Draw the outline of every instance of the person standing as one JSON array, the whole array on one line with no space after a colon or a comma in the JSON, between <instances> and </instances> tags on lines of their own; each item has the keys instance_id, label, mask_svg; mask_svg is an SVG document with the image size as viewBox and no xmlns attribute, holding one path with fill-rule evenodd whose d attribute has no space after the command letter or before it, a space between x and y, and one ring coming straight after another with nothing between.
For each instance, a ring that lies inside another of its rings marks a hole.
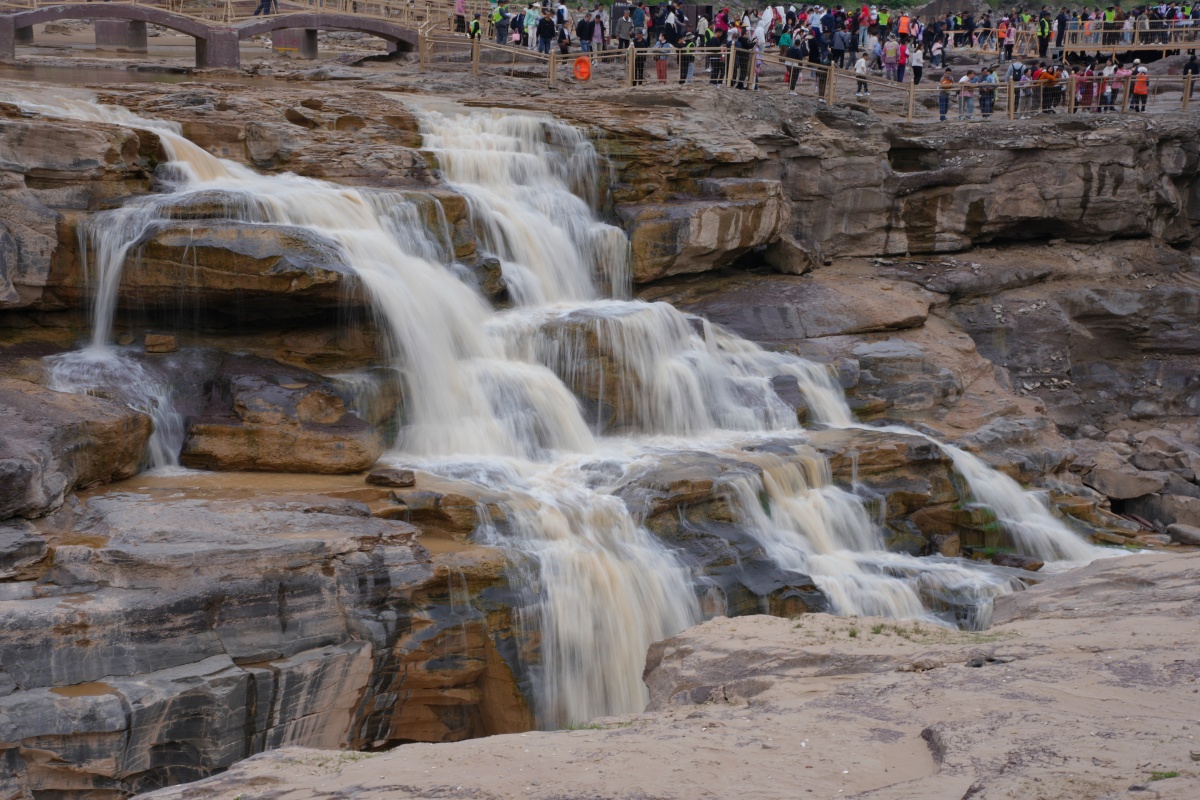
<instances>
[{"instance_id":1,"label":"person standing","mask_svg":"<svg viewBox=\"0 0 1200 800\"><path fill-rule=\"evenodd\" d=\"M982 68L979 80L980 87L979 96L980 111L983 119L988 120L993 112L997 80L991 67L986 66Z\"/></svg>"},{"instance_id":2,"label":"person standing","mask_svg":"<svg viewBox=\"0 0 1200 800\"><path fill-rule=\"evenodd\" d=\"M595 31L595 23L590 12L585 14L583 18L578 21L575 28L575 32L580 44L580 48L581 52L591 52L592 48L592 42Z\"/></svg>"},{"instance_id":3,"label":"person standing","mask_svg":"<svg viewBox=\"0 0 1200 800\"><path fill-rule=\"evenodd\" d=\"M549 9L545 9L537 23L535 31L536 35L538 52L550 55L552 44L556 37L556 24L553 16Z\"/></svg>"},{"instance_id":4,"label":"person standing","mask_svg":"<svg viewBox=\"0 0 1200 800\"><path fill-rule=\"evenodd\" d=\"M899 48L897 60L897 65L896 78L897 82L904 83L904 78L905 70L907 66L909 58L909 50L902 36L899 44Z\"/></svg>"},{"instance_id":5,"label":"person standing","mask_svg":"<svg viewBox=\"0 0 1200 800\"><path fill-rule=\"evenodd\" d=\"M645 65L646 53L645 51L649 49L649 45L642 31L635 29L632 47L634 55L634 73L633 86L639 86L645 83Z\"/></svg>"},{"instance_id":6,"label":"person standing","mask_svg":"<svg viewBox=\"0 0 1200 800\"><path fill-rule=\"evenodd\" d=\"M481 39L481 30L480 15L477 11L473 16L473 18L468 27L468 35L470 39Z\"/></svg>"},{"instance_id":7,"label":"person standing","mask_svg":"<svg viewBox=\"0 0 1200 800\"><path fill-rule=\"evenodd\" d=\"M832 63L840 68L845 68L845 53L850 48L852 39L848 30L843 26L836 31L833 35L832 48Z\"/></svg>"},{"instance_id":8,"label":"person standing","mask_svg":"<svg viewBox=\"0 0 1200 800\"><path fill-rule=\"evenodd\" d=\"M1130 94L1130 109L1135 112L1145 113L1148 96L1149 82L1147 68L1143 66L1137 69L1133 79Z\"/></svg>"},{"instance_id":9,"label":"person standing","mask_svg":"<svg viewBox=\"0 0 1200 800\"><path fill-rule=\"evenodd\" d=\"M922 77L924 62L924 56L922 48L919 46L911 48L909 58L909 67L912 73L914 86L919 85Z\"/></svg>"},{"instance_id":10,"label":"person standing","mask_svg":"<svg viewBox=\"0 0 1200 800\"><path fill-rule=\"evenodd\" d=\"M607 33L607 25L600 7L597 7L593 15L593 24L594 22L592 41L592 47L593 51L603 51L606 49Z\"/></svg>"},{"instance_id":11,"label":"person standing","mask_svg":"<svg viewBox=\"0 0 1200 800\"><path fill-rule=\"evenodd\" d=\"M1036 33L1038 44L1039 57L1044 59L1048 57L1048 50L1051 37L1051 25L1048 11L1043 11L1038 20Z\"/></svg>"},{"instance_id":12,"label":"person standing","mask_svg":"<svg viewBox=\"0 0 1200 800\"><path fill-rule=\"evenodd\" d=\"M455 28L456 33L466 33L466 0L455 0L454 12Z\"/></svg>"},{"instance_id":13,"label":"person standing","mask_svg":"<svg viewBox=\"0 0 1200 800\"><path fill-rule=\"evenodd\" d=\"M1055 47L1061 50L1064 47L1065 37L1069 21L1068 8L1062 7L1056 19L1056 28Z\"/></svg>"},{"instance_id":14,"label":"person standing","mask_svg":"<svg viewBox=\"0 0 1200 800\"><path fill-rule=\"evenodd\" d=\"M869 85L866 80L868 73L868 65L865 53L860 53L859 57L854 66L854 70L856 79L856 92L855 96L859 98L870 98Z\"/></svg>"},{"instance_id":15,"label":"person standing","mask_svg":"<svg viewBox=\"0 0 1200 800\"><path fill-rule=\"evenodd\" d=\"M976 75L974 70L969 70L958 82L960 86L959 93L960 104L958 120L963 121L969 121L973 119L974 105L974 91L973 86L976 81Z\"/></svg>"},{"instance_id":16,"label":"person standing","mask_svg":"<svg viewBox=\"0 0 1200 800\"><path fill-rule=\"evenodd\" d=\"M938 101L939 103L939 121L946 122L951 97L951 93L955 84L952 73L951 68L946 68L939 83L940 88Z\"/></svg>"},{"instance_id":17,"label":"person standing","mask_svg":"<svg viewBox=\"0 0 1200 800\"><path fill-rule=\"evenodd\" d=\"M495 34L495 38L496 44L507 44L510 24L510 17L503 5L498 3L491 17Z\"/></svg>"},{"instance_id":18,"label":"person standing","mask_svg":"<svg viewBox=\"0 0 1200 800\"><path fill-rule=\"evenodd\" d=\"M733 83L739 89L749 89L749 74L751 58L754 46L749 37L749 29L743 26L734 45L735 54L734 63Z\"/></svg>"},{"instance_id":19,"label":"person standing","mask_svg":"<svg viewBox=\"0 0 1200 800\"><path fill-rule=\"evenodd\" d=\"M672 46L667 40L664 33L659 33L658 38L652 48L656 51L655 56L655 61L656 73L659 83L667 83L668 64L669 56Z\"/></svg>"},{"instance_id":20,"label":"person standing","mask_svg":"<svg viewBox=\"0 0 1200 800\"><path fill-rule=\"evenodd\" d=\"M694 73L696 37L691 31L685 33L677 46L681 51L679 55L679 84L691 83Z\"/></svg>"},{"instance_id":21,"label":"person standing","mask_svg":"<svg viewBox=\"0 0 1200 800\"><path fill-rule=\"evenodd\" d=\"M618 39L618 47L623 50L628 49L633 39L634 22L631 14L631 10L628 6L624 9L622 17L615 22L613 29L613 35Z\"/></svg>"}]
</instances>

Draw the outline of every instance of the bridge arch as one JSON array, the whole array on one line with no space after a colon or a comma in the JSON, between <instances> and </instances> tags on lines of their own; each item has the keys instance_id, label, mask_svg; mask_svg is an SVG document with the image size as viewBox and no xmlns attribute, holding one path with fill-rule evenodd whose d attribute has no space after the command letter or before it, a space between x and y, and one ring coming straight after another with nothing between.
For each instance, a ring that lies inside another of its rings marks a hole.
<instances>
[{"instance_id":1,"label":"bridge arch","mask_svg":"<svg viewBox=\"0 0 1200 800\"><path fill-rule=\"evenodd\" d=\"M394 49L413 49L419 45L419 31L388 20L343 13L318 13L301 12L266 16L243 22L235 26L240 40L284 29L301 29L309 32L309 52L304 54L308 57L316 57L315 31L324 30L352 31L370 34L381 38L392 44Z\"/></svg>"},{"instance_id":2,"label":"bridge arch","mask_svg":"<svg viewBox=\"0 0 1200 800\"><path fill-rule=\"evenodd\" d=\"M238 60L236 51L237 37L231 28L212 25L203 21L152 6L144 5L96 3L69 3L0 15L0 63L12 63L15 59L16 32L39 24L67 19L98 20L117 20L143 24L149 23L165 27L191 37L196 41L196 67L225 66L237 66ZM233 44L232 62L228 51L230 40Z\"/></svg>"}]
</instances>

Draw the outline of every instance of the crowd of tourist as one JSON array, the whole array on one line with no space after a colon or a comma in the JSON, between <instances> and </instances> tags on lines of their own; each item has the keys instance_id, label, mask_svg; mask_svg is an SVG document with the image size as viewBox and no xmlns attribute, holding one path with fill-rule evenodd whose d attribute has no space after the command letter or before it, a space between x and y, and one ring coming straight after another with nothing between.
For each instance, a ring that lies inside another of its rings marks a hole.
<instances>
[{"instance_id":1,"label":"crowd of tourist","mask_svg":"<svg viewBox=\"0 0 1200 800\"><path fill-rule=\"evenodd\" d=\"M905 9L890 11L886 6L790 5L736 11L721 6L712 16L689 19L675 0L650 6L643 0L610 8L599 4L571 9L564 3L545 1L518 6L494 5L487 21L496 42L548 53L556 46L561 53L603 51L610 48L634 49L633 84L645 83L647 61L654 61L657 81L686 83L698 78L746 89L754 86L763 66L762 53L774 53L785 61L784 79L792 93L809 72L817 95L823 99L829 66L853 71L857 98L869 98L873 78L920 85L928 68L940 70L939 112L944 121L953 102L962 119L973 119L976 103L982 119L991 118L998 83L1012 81L1020 113L1057 113L1064 104L1067 84L1077 87L1072 109L1099 113L1116 110L1125 91L1130 110L1144 111L1150 78L1139 60L1121 64L1114 52L1070 67L1062 57L1067 45L1169 42L1173 31L1200 24L1200 1L1146 4L1124 11L1121 7L1014 9L976 15L969 11L922 19ZM946 62L953 50L971 48L981 61L996 60L955 77ZM479 13L466 21L466 0L456 0L456 27L474 38L485 35ZM1184 72L1196 75L1199 69L1193 56ZM1060 60L1051 57L1051 42Z\"/></svg>"}]
</instances>

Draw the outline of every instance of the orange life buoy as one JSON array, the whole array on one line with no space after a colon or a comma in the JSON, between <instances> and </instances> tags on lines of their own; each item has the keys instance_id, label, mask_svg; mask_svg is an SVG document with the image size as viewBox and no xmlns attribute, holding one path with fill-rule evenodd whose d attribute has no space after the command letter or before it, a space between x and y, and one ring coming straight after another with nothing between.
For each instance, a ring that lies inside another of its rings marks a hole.
<instances>
[{"instance_id":1,"label":"orange life buoy","mask_svg":"<svg viewBox=\"0 0 1200 800\"><path fill-rule=\"evenodd\" d=\"M591 70L590 58L583 56L579 56L574 62L573 72L576 79L585 81L590 78Z\"/></svg>"}]
</instances>

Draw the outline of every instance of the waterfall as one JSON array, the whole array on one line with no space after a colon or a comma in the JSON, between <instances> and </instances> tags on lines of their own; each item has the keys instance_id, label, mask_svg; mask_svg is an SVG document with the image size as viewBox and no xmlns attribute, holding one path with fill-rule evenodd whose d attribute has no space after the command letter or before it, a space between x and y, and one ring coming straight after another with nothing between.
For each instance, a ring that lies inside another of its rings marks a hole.
<instances>
[{"instance_id":1,"label":"waterfall","mask_svg":"<svg viewBox=\"0 0 1200 800\"><path fill-rule=\"evenodd\" d=\"M648 696L640 678L647 646L696 622L722 602L693 564L642 526L618 494L645 460L669 461L686 450L725 454L756 468L755 477L738 477L725 487L736 523L781 569L812 576L837 613L958 620L969 626L987 625L992 597L1019 588L1005 571L948 559L917 559L886 552L879 527L856 494L833 486L826 462L795 447L787 458L751 449L775 431L803 440L795 409L774 391L773 378L793 377L814 420L832 426L853 426L853 417L828 369L791 355L770 352L666 304L626 301L628 243L619 230L600 221L596 153L582 132L551 119L512 113L423 114L423 135L446 180L465 197L482 250L500 258L514 307L496 311L448 260L444 231L430 236L402 193L354 189L291 175L264 175L210 155L181 137L174 127L88 102L26 105L48 115L100 120L156 131L168 154L172 194L139 199L98 217L90 238L95 290L91 352L108 353L121 270L144 236L191 194L225 198L226 216L249 223L300 225L327 238L355 272L387 336L387 359L402 383L406 414L389 460L485 487L505 498L500 522L482 512L474 540L504 548L512 565L512 587L521 594L520 623L539 649L531 671L539 723L550 727L578 723L595 716L641 710ZM946 447L978 500L994 506L1020 545L1038 554L1052 539L1061 558L1087 558L1090 551L1034 499L969 455ZM370 386L342 375L347 392L373 403Z\"/></svg>"}]
</instances>

